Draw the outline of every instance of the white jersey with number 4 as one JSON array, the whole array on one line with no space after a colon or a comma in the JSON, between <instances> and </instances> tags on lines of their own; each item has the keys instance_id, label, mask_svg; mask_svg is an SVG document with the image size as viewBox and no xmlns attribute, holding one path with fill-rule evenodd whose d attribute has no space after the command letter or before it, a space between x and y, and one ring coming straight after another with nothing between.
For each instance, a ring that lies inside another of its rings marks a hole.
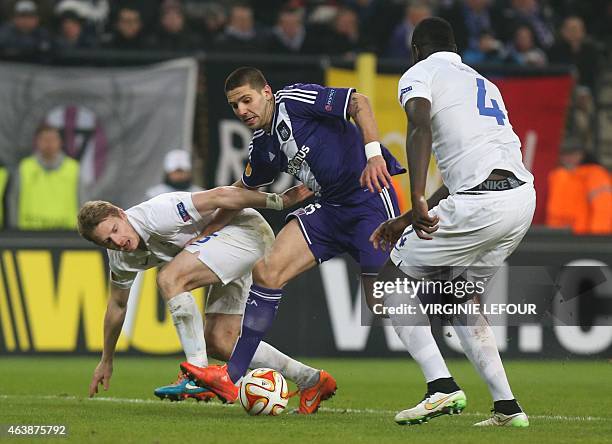
<instances>
[{"instance_id":1,"label":"white jersey with number 4","mask_svg":"<svg viewBox=\"0 0 612 444\"><path fill-rule=\"evenodd\" d=\"M460 56L452 52L437 52L416 64L403 74L399 82L398 93L400 104L404 108L408 100L417 97L424 98L431 102L431 121L433 138L432 149L444 182L451 194L474 187L484 181L494 169L501 169L513 172L518 179L529 183L533 183L533 175L523 166L520 148L520 140L512 129L502 97L497 87L473 69L462 63Z\"/></svg>"}]
</instances>

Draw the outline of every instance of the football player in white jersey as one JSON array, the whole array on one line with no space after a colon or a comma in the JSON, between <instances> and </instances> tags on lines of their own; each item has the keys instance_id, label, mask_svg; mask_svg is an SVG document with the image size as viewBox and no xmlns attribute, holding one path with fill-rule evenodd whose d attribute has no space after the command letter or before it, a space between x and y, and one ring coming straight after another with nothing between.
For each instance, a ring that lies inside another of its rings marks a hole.
<instances>
[{"instance_id":1,"label":"football player in white jersey","mask_svg":"<svg viewBox=\"0 0 612 444\"><path fill-rule=\"evenodd\" d=\"M412 37L412 47L415 63L400 79L398 90L399 101L408 118L408 135L406 145L411 187L412 211L382 224L372 235L371 240L376 247L393 246L386 269L379 277L384 280L396 277L422 279L428 271L469 270L468 278L485 282L515 249L531 224L536 199L532 176L522 164L519 139L512 129L502 97L497 87L461 61L457 51L451 26L441 18L428 18L417 26ZM416 406L398 413L395 419L399 424L416 424L436 416L461 412L466 404L466 397L451 376L432 335L428 319L418 319L403 315L391 315L391 319L402 341L423 372L428 386L424 399ZM511 391L491 328L483 315L474 315L467 321L459 316L452 316L450 320L466 354L488 386L494 402L492 417L476 424L480 426L529 426L528 420ZM425 197L425 186L432 148L445 185L427 201ZM386 303L395 303L398 295L391 295ZM419 294L420 302L425 303L424 295ZM471 299L463 304L476 304Z\"/></svg>"},{"instance_id":2,"label":"football player in white jersey","mask_svg":"<svg viewBox=\"0 0 612 444\"><path fill-rule=\"evenodd\" d=\"M128 297L137 272L158 266L162 267L157 276L158 287L167 304L187 360L199 366L208 365L207 350L214 358L226 360L230 355L240 331L242 316L251 281L251 270L254 263L273 245L274 233L263 217L257 212L247 207L271 208L278 210L294 205L313 194L303 186L289 189L281 195L247 190L234 187L223 187L195 193L179 192L162 194L125 211L105 201L89 201L81 208L78 218L79 233L86 239L108 249L110 276L110 296L104 322L104 346L101 360L95 370L89 389L90 397L98 392L99 383L108 389L113 367L113 356L126 314ZM266 343L261 343L252 361L253 366L275 368L298 385L300 389L307 388L318 381L319 372L285 355ZM180 376L175 385L158 388L155 393L159 397L180 400L190 397L206 401L215 394ZM192 242L208 224L217 208L242 209L229 225L210 235ZM205 326L190 290L211 284L207 299Z\"/></svg>"}]
</instances>

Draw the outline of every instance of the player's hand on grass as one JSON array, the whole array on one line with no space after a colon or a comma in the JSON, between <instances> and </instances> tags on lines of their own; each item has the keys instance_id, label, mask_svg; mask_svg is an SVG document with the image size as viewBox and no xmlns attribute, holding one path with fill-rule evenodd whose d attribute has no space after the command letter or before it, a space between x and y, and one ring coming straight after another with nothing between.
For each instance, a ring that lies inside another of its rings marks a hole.
<instances>
[{"instance_id":1,"label":"player's hand on grass","mask_svg":"<svg viewBox=\"0 0 612 444\"><path fill-rule=\"evenodd\" d=\"M98 393L98 385L102 384L105 391L108 390L113 370L112 362L104 361L100 361L95 370L89 388L89 397L93 397L94 395Z\"/></svg>"},{"instance_id":2,"label":"player's hand on grass","mask_svg":"<svg viewBox=\"0 0 612 444\"><path fill-rule=\"evenodd\" d=\"M372 192L376 191L381 192L383 187L385 188L389 188L392 182L391 177L387 169L386 163L382 155L377 155L369 159L366 166L363 171L360 178L360 184L362 187L366 187Z\"/></svg>"},{"instance_id":3,"label":"player's hand on grass","mask_svg":"<svg viewBox=\"0 0 612 444\"><path fill-rule=\"evenodd\" d=\"M281 196L283 200L283 207L288 208L299 203L300 202L313 196L314 194L309 188L302 184L301 185L295 186L283 192Z\"/></svg>"},{"instance_id":4,"label":"player's hand on grass","mask_svg":"<svg viewBox=\"0 0 612 444\"><path fill-rule=\"evenodd\" d=\"M382 250L386 251L390 250L400 237L407 226L408 227L411 223L411 214L410 212L386 221L379 225L379 226L372 234L369 239L375 249L381 248Z\"/></svg>"},{"instance_id":5,"label":"player's hand on grass","mask_svg":"<svg viewBox=\"0 0 612 444\"><path fill-rule=\"evenodd\" d=\"M423 196L413 200L412 217L412 225L418 237L425 240L431 240L434 238L430 235L438 230L439 216L430 216L428 212L429 211L426 199Z\"/></svg>"}]
</instances>

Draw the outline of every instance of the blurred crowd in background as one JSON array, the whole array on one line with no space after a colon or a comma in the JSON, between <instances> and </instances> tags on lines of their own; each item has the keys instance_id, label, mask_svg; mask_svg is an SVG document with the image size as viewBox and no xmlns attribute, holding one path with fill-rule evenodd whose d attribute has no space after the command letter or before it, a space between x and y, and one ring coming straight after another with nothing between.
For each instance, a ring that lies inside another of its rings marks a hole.
<instances>
[{"instance_id":1,"label":"blurred crowd in background","mask_svg":"<svg viewBox=\"0 0 612 444\"><path fill-rule=\"evenodd\" d=\"M434 15L445 17L454 27L459 51L467 64L541 67L570 64L575 70L576 86L567 125L569 137L563 148L559 167L565 174L550 175L551 190L561 190L550 195L559 201L547 204L552 208L549 226L570 228L576 233L612 233L612 192L609 172L593 156L594 110L602 67L612 55L612 0L270 0L250 1L153 0L18 0L0 2L0 59L45 63L64 51L164 51L182 54L204 51L231 53L267 53L273 55L324 55L351 58L361 52L370 51L385 59L394 59L411 65L410 40L413 29L424 18ZM50 158L41 147L54 145L59 135L45 127L36 137L33 159L12 176L23 182L24 173L34 177L36 168L63 172L66 182L79 176L60 153ZM566 207L567 189L582 190L581 211L588 207L596 196L605 210L598 212L603 228L594 231L576 227L575 208ZM599 180L592 188L584 182L593 174L574 174L577 167L587 163L597 166ZM37 228L20 223L18 212L12 212L10 226L22 228ZM0 165L0 193L6 186L8 174ZM28 204L14 196L11 201L25 209ZM29 185L24 182L11 188L13 193ZM41 189L51 190L48 184Z\"/></svg>"},{"instance_id":2,"label":"blurred crowd in background","mask_svg":"<svg viewBox=\"0 0 612 444\"><path fill-rule=\"evenodd\" d=\"M20 0L2 2L0 37L0 52L5 57L29 57L44 59L46 54L69 49L89 49L246 52L281 54L319 54L348 56L365 51L373 51L380 57L393 58L411 62L409 43L412 31L418 22L431 15L443 16L454 26L459 50L467 63L495 63L536 66L560 63L577 65L580 85L595 87L599 61L612 41L612 1L606 0L277 0L250 1L156 0Z\"/></svg>"}]
</instances>

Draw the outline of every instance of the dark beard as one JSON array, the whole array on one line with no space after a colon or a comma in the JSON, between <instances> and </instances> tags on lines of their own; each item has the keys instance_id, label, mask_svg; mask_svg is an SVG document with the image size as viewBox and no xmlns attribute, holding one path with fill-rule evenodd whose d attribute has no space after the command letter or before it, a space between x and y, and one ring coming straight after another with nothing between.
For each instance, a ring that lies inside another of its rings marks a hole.
<instances>
[{"instance_id":1,"label":"dark beard","mask_svg":"<svg viewBox=\"0 0 612 444\"><path fill-rule=\"evenodd\" d=\"M179 191L183 191L187 190L191 187L192 183L192 181L191 180L181 181L170 181L167 177L164 182L169 186Z\"/></svg>"}]
</instances>

